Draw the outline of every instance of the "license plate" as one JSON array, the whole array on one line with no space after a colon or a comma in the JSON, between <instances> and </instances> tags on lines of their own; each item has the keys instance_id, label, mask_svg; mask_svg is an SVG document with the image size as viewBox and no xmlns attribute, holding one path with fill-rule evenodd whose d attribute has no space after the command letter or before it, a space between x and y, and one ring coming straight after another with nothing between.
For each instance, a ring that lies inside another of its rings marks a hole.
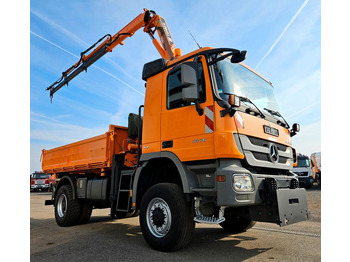
<instances>
[{"instance_id":1,"label":"license plate","mask_svg":"<svg viewBox=\"0 0 350 262\"><path fill-rule=\"evenodd\" d=\"M278 137L279 136L279 132L278 129L273 128L269 126L264 125L264 132L271 135Z\"/></svg>"},{"instance_id":2,"label":"license plate","mask_svg":"<svg viewBox=\"0 0 350 262\"><path fill-rule=\"evenodd\" d=\"M306 192L304 188L297 188L295 189L279 189L276 191L277 199L279 214L279 222L280 226L284 226L306 220L310 218L310 212L308 209L306 196Z\"/></svg>"},{"instance_id":3,"label":"license plate","mask_svg":"<svg viewBox=\"0 0 350 262\"><path fill-rule=\"evenodd\" d=\"M36 179L35 184L40 184L41 185L45 183L45 181L43 180L37 180Z\"/></svg>"}]
</instances>

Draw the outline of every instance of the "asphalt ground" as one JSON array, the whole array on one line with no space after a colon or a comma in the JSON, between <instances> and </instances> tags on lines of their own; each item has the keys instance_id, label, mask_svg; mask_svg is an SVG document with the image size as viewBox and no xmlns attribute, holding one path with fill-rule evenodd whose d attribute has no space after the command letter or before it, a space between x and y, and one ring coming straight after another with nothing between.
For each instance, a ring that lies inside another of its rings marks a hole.
<instances>
[{"instance_id":1,"label":"asphalt ground","mask_svg":"<svg viewBox=\"0 0 350 262\"><path fill-rule=\"evenodd\" d=\"M98 209L93 211L92 216L88 224L69 227L58 227L54 219L53 206L44 206L44 201L50 198L51 193L43 192L30 192L30 261L37 261L123 261L321 261L321 192L320 188L315 187L307 190L308 207L311 212L311 219L295 224L284 227L266 223L258 223L251 229L246 232L238 234L226 234L219 225L197 224L193 239L189 246L176 252L167 253L156 251L150 248L144 240L140 229L138 217L114 220L109 217L109 209Z\"/></svg>"}]
</instances>

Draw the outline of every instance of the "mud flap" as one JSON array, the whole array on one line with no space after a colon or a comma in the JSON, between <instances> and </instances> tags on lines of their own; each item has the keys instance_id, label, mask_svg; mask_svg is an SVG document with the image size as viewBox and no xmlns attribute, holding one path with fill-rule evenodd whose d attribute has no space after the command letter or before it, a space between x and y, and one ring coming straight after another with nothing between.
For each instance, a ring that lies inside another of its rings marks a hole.
<instances>
[{"instance_id":1,"label":"mud flap","mask_svg":"<svg viewBox=\"0 0 350 262\"><path fill-rule=\"evenodd\" d=\"M302 221L307 220L310 216L310 212L307 207L306 190L302 188L297 188L293 189L276 189L277 202L279 215L279 225L282 226L288 225Z\"/></svg>"}]
</instances>

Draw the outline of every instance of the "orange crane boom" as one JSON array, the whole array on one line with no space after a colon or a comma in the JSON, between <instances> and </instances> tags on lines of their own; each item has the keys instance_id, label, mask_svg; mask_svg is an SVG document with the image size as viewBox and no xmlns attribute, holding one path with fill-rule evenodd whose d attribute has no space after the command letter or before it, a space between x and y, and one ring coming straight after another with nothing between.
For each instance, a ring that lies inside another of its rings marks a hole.
<instances>
[{"instance_id":1,"label":"orange crane boom","mask_svg":"<svg viewBox=\"0 0 350 262\"><path fill-rule=\"evenodd\" d=\"M164 18L156 14L155 11L144 9L144 12L140 14L122 29L114 35L107 34L100 39L86 50L82 52L79 61L62 73L62 76L45 90L50 90L50 97L52 98L54 93L58 91L62 87L67 84L75 77L83 71L84 71L95 62L107 53L112 51L117 45L123 45L123 41L128 37L133 36L136 31L143 27L145 27L143 31L149 34L153 43L163 59L171 60L181 55L181 49L176 48L168 27ZM161 45L154 35L157 30L159 37L161 41ZM91 51L94 47L95 49Z\"/></svg>"}]
</instances>

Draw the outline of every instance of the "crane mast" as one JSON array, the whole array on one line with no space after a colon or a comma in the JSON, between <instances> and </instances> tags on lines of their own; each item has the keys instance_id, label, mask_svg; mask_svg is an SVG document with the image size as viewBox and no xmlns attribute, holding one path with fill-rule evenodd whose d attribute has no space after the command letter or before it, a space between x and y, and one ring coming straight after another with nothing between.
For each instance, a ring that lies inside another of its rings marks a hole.
<instances>
[{"instance_id":1,"label":"crane mast","mask_svg":"<svg viewBox=\"0 0 350 262\"><path fill-rule=\"evenodd\" d=\"M54 93L58 91L62 87L70 82L74 78L83 71L87 71L87 68L107 53L112 51L116 46L125 44L122 42L128 37L133 36L136 31L143 27L144 27L143 31L150 35L152 42L162 57L168 60L172 60L176 57L181 56L181 49L176 48L168 27L164 18L156 14L155 11L144 9L144 12L140 14L122 29L114 35L107 34L101 38L95 43L87 49L81 53L79 61L63 72L60 78L45 90L50 90L50 98L52 99ZM155 34L157 31L161 43L155 38Z\"/></svg>"}]
</instances>

